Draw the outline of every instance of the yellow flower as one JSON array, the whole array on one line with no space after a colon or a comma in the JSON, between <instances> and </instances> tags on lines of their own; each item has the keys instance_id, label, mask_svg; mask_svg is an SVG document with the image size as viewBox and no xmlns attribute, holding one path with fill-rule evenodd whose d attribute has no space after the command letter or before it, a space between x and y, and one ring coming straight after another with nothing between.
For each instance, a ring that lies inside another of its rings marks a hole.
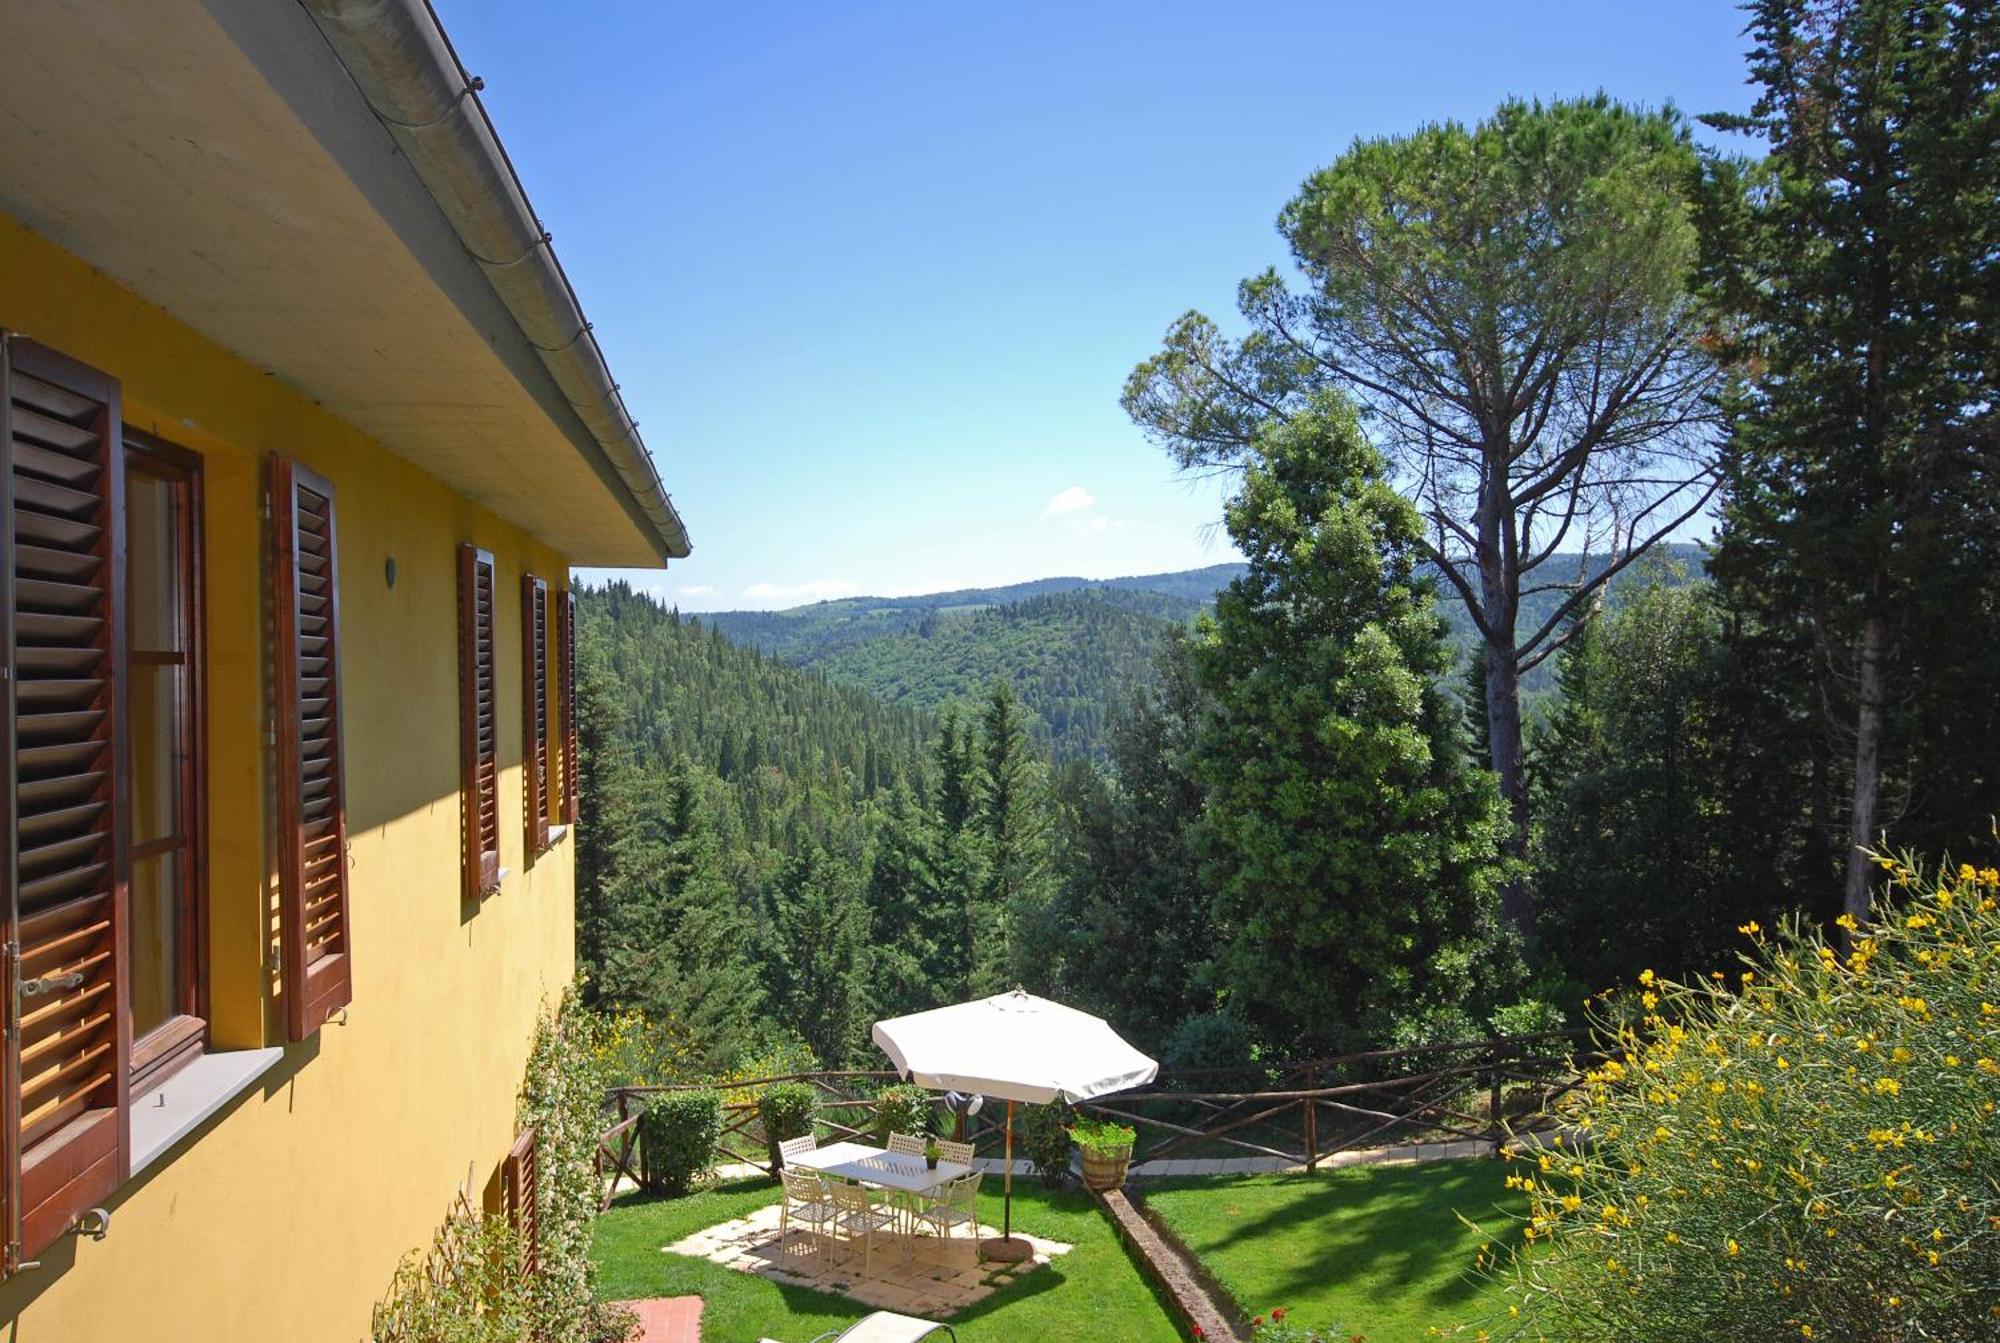
<instances>
[{"instance_id":1,"label":"yellow flower","mask_svg":"<svg viewBox=\"0 0 2000 1343\"><path fill-rule=\"evenodd\" d=\"M1874 1084L1875 1092L1883 1095L1894 1096L1900 1094L1900 1084L1895 1078L1883 1076L1877 1079Z\"/></svg>"},{"instance_id":2,"label":"yellow flower","mask_svg":"<svg viewBox=\"0 0 2000 1343\"><path fill-rule=\"evenodd\" d=\"M1737 1241L1732 1238L1727 1241L1726 1246L1726 1256L1733 1259L1740 1256L1741 1248Z\"/></svg>"},{"instance_id":3,"label":"yellow flower","mask_svg":"<svg viewBox=\"0 0 2000 1343\"><path fill-rule=\"evenodd\" d=\"M1746 936L1756 937L1762 930L1758 921L1752 920L1738 927L1738 932Z\"/></svg>"},{"instance_id":4,"label":"yellow flower","mask_svg":"<svg viewBox=\"0 0 2000 1343\"><path fill-rule=\"evenodd\" d=\"M1638 982L1642 985L1650 987L1656 982L1656 977L1654 971L1649 968L1642 971L1638 977Z\"/></svg>"}]
</instances>

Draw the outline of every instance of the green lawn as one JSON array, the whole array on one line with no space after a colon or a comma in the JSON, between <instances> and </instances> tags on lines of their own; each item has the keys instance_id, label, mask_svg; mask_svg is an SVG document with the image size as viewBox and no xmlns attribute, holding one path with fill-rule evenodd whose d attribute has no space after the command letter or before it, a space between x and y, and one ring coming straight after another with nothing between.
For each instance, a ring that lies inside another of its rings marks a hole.
<instances>
[{"instance_id":1,"label":"green lawn","mask_svg":"<svg viewBox=\"0 0 2000 1343\"><path fill-rule=\"evenodd\" d=\"M1476 1284L1466 1276L1483 1238L1510 1246L1519 1234L1507 1214L1525 1214L1525 1198L1504 1188L1507 1164L1489 1159L1350 1168L1309 1176L1219 1177L1149 1181L1143 1191L1146 1205L1165 1220L1248 1312L1260 1315L1279 1305L1306 1324L1332 1326L1363 1335L1372 1343L1419 1343L1430 1338L1429 1326L1456 1323L1478 1312ZM1489 1237L1465 1227L1457 1213L1488 1229Z\"/></svg>"},{"instance_id":2,"label":"green lawn","mask_svg":"<svg viewBox=\"0 0 2000 1343\"><path fill-rule=\"evenodd\" d=\"M859 1305L825 1293L785 1286L688 1257L662 1254L662 1247L705 1227L734 1219L778 1199L779 1186L768 1178L735 1182L675 1200L627 1194L597 1221L592 1254L599 1268L599 1293L608 1300L697 1293L704 1297L703 1343L753 1343L763 1335L788 1343L803 1343L824 1330L843 1327L868 1312ZM1014 1343L1088 1336L1096 1343L1166 1343L1179 1337L1167 1314L1094 1205L1079 1191L1054 1192L1016 1181L1013 1212L1015 1228L1077 1247L1048 1267L1023 1276L951 1320L961 1343ZM983 1220L998 1220L997 1188L982 1198Z\"/></svg>"}]
</instances>

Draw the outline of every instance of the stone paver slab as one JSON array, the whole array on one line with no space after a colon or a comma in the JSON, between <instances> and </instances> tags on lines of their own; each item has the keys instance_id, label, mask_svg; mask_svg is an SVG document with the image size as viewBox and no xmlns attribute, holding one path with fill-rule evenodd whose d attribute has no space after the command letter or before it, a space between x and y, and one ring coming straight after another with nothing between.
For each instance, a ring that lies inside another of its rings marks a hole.
<instances>
[{"instance_id":1,"label":"stone paver slab","mask_svg":"<svg viewBox=\"0 0 2000 1343\"><path fill-rule=\"evenodd\" d=\"M946 1240L930 1237L911 1238L906 1258L904 1238L885 1234L876 1239L871 1256L865 1259L860 1245L843 1242L836 1251L824 1249L809 1232L797 1227L781 1240L778 1233L779 1207L773 1204L734 1221L707 1228L663 1248L665 1252L695 1257L771 1280L830 1292L876 1308L929 1316L951 1315L990 1294L995 1285L1043 1267L1073 1247L1016 1232L1033 1250L1031 1260L995 1275L978 1259L973 1239L962 1235ZM981 1238L998 1239L999 1231L982 1225Z\"/></svg>"}]
</instances>

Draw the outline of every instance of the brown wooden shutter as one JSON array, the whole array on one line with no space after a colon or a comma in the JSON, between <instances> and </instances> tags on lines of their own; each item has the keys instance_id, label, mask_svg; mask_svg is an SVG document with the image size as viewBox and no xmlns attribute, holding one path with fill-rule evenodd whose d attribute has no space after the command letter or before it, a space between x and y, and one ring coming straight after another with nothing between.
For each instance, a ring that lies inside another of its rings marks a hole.
<instances>
[{"instance_id":1,"label":"brown wooden shutter","mask_svg":"<svg viewBox=\"0 0 2000 1343\"><path fill-rule=\"evenodd\" d=\"M550 760L548 583L532 574L522 575L524 725L523 740L526 827L529 852L539 853L550 845L549 771Z\"/></svg>"},{"instance_id":2,"label":"brown wooden shutter","mask_svg":"<svg viewBox=\"0 0 2000 1343\"><path fill-rule=\"evenodd\" d=\"M463 897L474 901L498 888L500 881L498 798L495 577L493 554L463 542L458 553L461 729L461 806L463 833Z\"/></svg>"},{"instance_id":3,"label":"brown wooden shutter","mask_svg":"<svg viewBox=\"0 0 2000 1343\"><path fill-rule=\"evenodd\" d=\"M123 644L122 593L115 564L123 551L123 459L117 382L22 338L0 339L0 447L9 457L0 481L10 522L0 536L13 577L11 600L0 602L11 685L0 720L10 775L5 791L8 856L3 914L9 982L0 996L4 1049L6 1272L47 1246L123 1181L128 1163L130 1019L124 961L128 870L120 813L124 799Z\"/></svg>"},{"instance_id":4,"label":"brown wooden shutter","mask_svg":"<svg viewBox=\"0 0 2000 1343\"><path fill-rule=\"evenodd\" d=\"M576 695L576 607L574 587L563 591L563 600L560 606L560 674L562 685L561 740L563 794L562 811L565 824L577 825L579 776Z\"/></svg>"},{"instance_id":5,"label":"brown wooden shutter","mask_svg":"<svg viewBox=\"0 0 2000 1343\"><path fill-rule=\"evenodd\" d=\"M527 1129L519 1135L502 1165L502 1188L505 1216L520 1238L523 1271L530 1275L539 1273L539 1205L536 1133Z\"/></svg>"},{"instance_id":6,"label":"brown wooden shutter","mask_svg":"<svg viewBox=\"0 0 2000 1343\"><path fill-rule=\"evenodd\" d=\"M307 1038L352 997L339 674L337 546L333 486L296 462L272 457L272 509L274 632L274 702L276 719L280 902L287 1027L291 1039Z\"/></svg>"}]
</instances>

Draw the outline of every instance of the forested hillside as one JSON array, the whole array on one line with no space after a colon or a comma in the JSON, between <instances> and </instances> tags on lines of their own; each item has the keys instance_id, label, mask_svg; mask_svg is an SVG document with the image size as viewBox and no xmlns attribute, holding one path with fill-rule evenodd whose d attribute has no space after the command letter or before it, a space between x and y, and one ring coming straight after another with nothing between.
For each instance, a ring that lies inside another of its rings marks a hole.
<instances>
[{"instance_id":1,"label":"forested hillside","mask_svg":"<svg viewBox=\"0 0 2000 1343\"><path fill-rule=\"evenodd\" d=\"M833 1064L860 1057L871 1012L918 1009L1004 986L1024 963L1010 938L1047 896L1043 765L1021 705L1002 687L966 717L895 706L730 641L621 584L585 592L578 606L578 713L581 754L578 854L578 953L593 1001L646 1016L654 1076L729 1066L756 1051L783 1062L809 1056Z\"/></svg>"},{"instance_id":2,"label":"forested hillside","mask_svg":"<svg viewBox=\"0 0 2000 1343\"><path fill-rule=\"evenodd\" d=\"M895 598L866 596L820 602L778 611L730 611L705 614L701 619L719 628L736 643L773 653L797 665L812 665L851 645L902 633L915 633L933 616L968 613L1052 595L1077 592L1138 591L1169 599L1169 618L1185 619L1213 600L1215 592L1243 571L1242 564L1221 564L1193 570L1099 580L1062 576L997 587L965 589Z\"/></svg>"},{"instance_id":3,"label":"forested hillside","mask_svg":"<svg viewBox=\"0 0 2000 1343\"><path fill-rule=\"evenodd\" d=\"M822 674L790 667L753 649L738 648L716 630L688 619L621 584L584 592L578 615L582 636L610 674L604 684L614 703L623 738L641 755L663 759L682 758L713 773L741 799L747 815L776 818L789 813L772 794L780 781L799 785L800 799L818 802L871 796L910 776L909 763L922 750L930 725L923 714L834 683Z\"/></svg>"},{"instance_id":4,"label":"forested hillside","mask_svg":"<svg viewBox=\"0 0 2000 1343\"><path fill-rule=\"evenodd\" d=\"M1154 655L1169 627L1187 623L1245 570L1241 564L1226 564L1193 570L1092 582L1070 578L895 599L855 598L772 612L722 612L700 617L734 641L764 650L795 666L823 669L831 679L897 704L933 708L977 699L997 677L1009 681L1031 712L1030 732L1059 759L1104 757L1107 726L1132 696L1150 683ZM1649 576L1699 577L1703 551L1693 544L1659 546L1643 561ZM1436 608L1445 619L1461 662L1477 640L1462 604L1445 594ZM1553 663L1544 663L1527 673L1522 683L1532 720L1546 713L1554 685ZM1557 609L1566 591L1555 588L1524 594L1520 619L1524 626L1537 627ZM1556 574L1579 580L1601 573L1607 561L1575 555L1550 560ZM1613 606L1637 573L1628 568L1608 585ZM1436 571L1422 564L1417 571L1437 583Z\"/></svg>"},{"instance_id":5,"label":"forested hillside","mask_svg":"<svg viewBox=\"0 0 2000 1343\"><path fill-rule=\"evenodd\" d=\"M1034 717L1030 731L1059 758L1100 755L1108 722L1137 688L1151 678L1153 658L1166 631L1189 617L1187 600L1147 591L1095 588L1033 597L1011 604L963 613L932 613L916 630L841 646L813 664L839 683L862 689L887 701L930 708L977 699L999 678L1010 683Z\"/></svg>"}]
</instances>

